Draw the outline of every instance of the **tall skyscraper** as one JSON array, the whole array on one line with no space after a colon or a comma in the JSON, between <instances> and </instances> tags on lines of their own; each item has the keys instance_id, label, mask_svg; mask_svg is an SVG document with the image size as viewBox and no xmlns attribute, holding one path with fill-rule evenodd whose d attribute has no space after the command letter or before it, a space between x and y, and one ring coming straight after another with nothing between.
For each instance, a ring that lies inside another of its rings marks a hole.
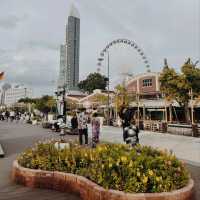
<instances>
[{"instance_id":1,"label":"tall skyscraper","mask_svg":"<svg viewBox=\"0 0 200 200\"><path fill-rule=\"evenodd\" d=\"M60 69L58 83L58 87L64 87L62 86L66 85L67 75L66 71L67 73L67 45L65 44L66 45L61 45L60 48Z\"/></svg>"},{"instance_id":2,"label":"tall skyscraper","mask_svg":"<svg viewBox=\"0 0 200 200\"><path fill-rule=\"evenodd\" d=\"M78 10L74 7L76 6L72 5L68 18L68 22L66 26L66 44L62 45L61 44L60 53L60 71L58 83L58 86L62 87L64 86L69 90L76 90L79 80L79 61L80 41L80 16Z\"/></svg>"}]
</instances>

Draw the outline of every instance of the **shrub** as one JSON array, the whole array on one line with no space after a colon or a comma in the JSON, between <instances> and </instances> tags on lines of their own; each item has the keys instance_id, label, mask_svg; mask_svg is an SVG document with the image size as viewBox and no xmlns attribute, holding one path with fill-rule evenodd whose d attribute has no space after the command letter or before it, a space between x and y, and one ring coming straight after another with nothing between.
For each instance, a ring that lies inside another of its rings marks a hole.
<instances>
[{"instance_id":1,"label":"shrub","mask_svg":"<svg viewBox=\"0 0 200 200\"><path fill-rule=\"evenodd\" d=\"M55 148L54 143L50 143L39 143L33 148L27 150L18 157L19 164L28 168L55 171L53 170L76 174L83 176L89 179L107 189L113 189L128 192L141 193L139 192L148 193L172 191L183 187L188 184L189 174L183 163L176 158L173 154L166 151L162 151L146 146L137 145L134 149L126 145L116 144L99 144L95 150L87 147L82 147L73 143L70 145L70 149L59 150Z\"/></svg>"}]
</instances>

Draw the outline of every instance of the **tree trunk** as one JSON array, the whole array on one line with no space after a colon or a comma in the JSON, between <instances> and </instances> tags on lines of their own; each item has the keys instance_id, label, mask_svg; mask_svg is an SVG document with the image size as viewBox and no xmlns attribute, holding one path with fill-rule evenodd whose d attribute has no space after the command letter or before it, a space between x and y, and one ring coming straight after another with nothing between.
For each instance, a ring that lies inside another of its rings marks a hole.
<instances>
[{"instance_id":1,"label":"tree trunk","mask_svg":"<svg viewBox=\"0 0 200 200\"><path fill-rule=\"evenodd\" d=\"M188 103L185 103L184 106L185 118L187 123L190 123L191 121L190 113L189 110Z\"/></svg>"}]
</instances>

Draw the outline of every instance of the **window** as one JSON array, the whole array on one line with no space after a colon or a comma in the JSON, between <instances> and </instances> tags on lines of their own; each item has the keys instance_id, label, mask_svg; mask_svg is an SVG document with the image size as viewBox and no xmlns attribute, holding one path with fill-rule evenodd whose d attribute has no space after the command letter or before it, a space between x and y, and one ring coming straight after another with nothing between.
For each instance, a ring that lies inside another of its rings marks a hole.
<instances>
[{"instance_id":1,"label":"window","mask_svg":"<svg viewBox=\"0 0 200 200\"><path fill-rule=\"evenodd\" d=\"M144 79L143 82L143 87L151 87L152 85L152 79Z\"/></svg>"}]
</instances>

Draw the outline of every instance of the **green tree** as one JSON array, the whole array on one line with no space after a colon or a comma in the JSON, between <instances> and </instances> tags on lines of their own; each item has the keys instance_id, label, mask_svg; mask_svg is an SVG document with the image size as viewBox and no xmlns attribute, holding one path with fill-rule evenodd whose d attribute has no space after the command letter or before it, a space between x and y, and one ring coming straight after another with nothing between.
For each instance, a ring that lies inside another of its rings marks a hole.
<instances>
[{"instance_id":1,"label":"green tree","mask_svg":"<svg viewBox=\"0 0 200 200\"><path fill-rule=\"evenodd\" d=\"M25 98L22 98L18 100L18 103L26 103L24 104L31 103L36 103L36 99L32 98L27 98L29 97Z\"/></svg>"},{"instance_id":2,"label":"green tree","mask_svg":"<svg viewBox=\"0 0 200 200\"><path fill-rule=\"evenodd\" d=\"M128 107L131 101L134 101L136 99L134 94L132 94L128 93L127 89L122 85L120 85L120 84L115 87L116 94L114 99L116 110L118 113L121 109L121 107Z\"/></svg>"},{"instance_id":3,"label":"green tree","mask_svg":"<svg viewBox=\"0 0 200 200\"><path fill-rule=\"evenodd\" d=\"M46 95L42 97L37 99L36 102L35 108L46 114L50 112L55 112L56 108L56 103L55 99L51 96Z\"/></svg>"},{"instance_id":4,"label":"green tree","mask_svg":"<svg viewBox=\"0 0 200 200\"><path fill-rule=\"evenodd\" d=\"M166 64L162 71L160 75L160 86L161 92L165 95L166 99L170 101L175 100L182 106L184 107L185 112L186 116L185 117L188 123L190 119L188 103L189 105L190 95L192 91L192 93L194 98L199 96L200 94L200 69L192 63L191 59L188 59L181 68L181 72L180 73L176 72L174 68L170 67Z\"/></svg>"},{"instance_id":5,"label":"green tree","mask_svg":"<svg viewBox=\"0 0 200 200\"><path fill-rule=\"evenodd\" d=\"M36 109L37 109L42 112L48 114L46 113L52 112L56 112L56 101L52 96L44 95L43 97L39 98L23 98L18 101L20 103L30 104Z\"/></svg>"},{"instance_id":6,"label":"green tree","mask_svg":"<svg viewBox=\"0 0 200 200\"><path fill-rule=\"evenodd\" d=\"M107 82L107 78L103 75L102 75L99 73L90 73L85 80L80 81L78 85L78 86L80 89L88 92L91 93L96 89L100 89L105 90Z\"/></svg>"}]
</instances>

